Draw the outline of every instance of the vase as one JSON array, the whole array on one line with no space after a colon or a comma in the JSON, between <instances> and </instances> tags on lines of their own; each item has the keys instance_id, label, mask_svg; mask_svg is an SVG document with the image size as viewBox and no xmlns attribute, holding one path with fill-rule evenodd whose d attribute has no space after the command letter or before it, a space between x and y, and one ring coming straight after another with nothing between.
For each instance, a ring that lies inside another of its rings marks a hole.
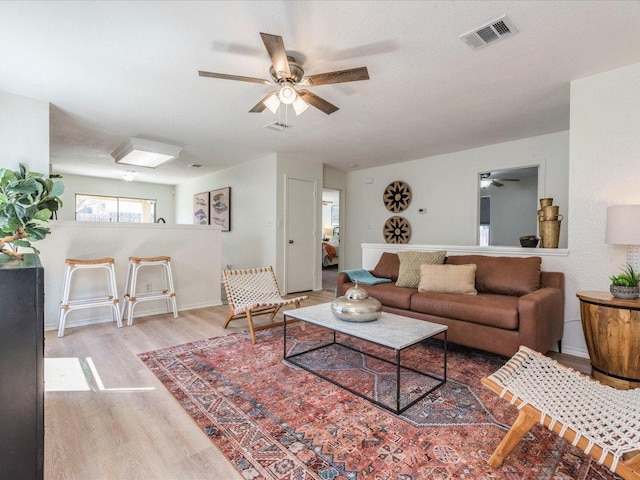
<instances>
[{"instance_id":1,"label":"vase","mask_svg":"<svg viewBox=\"0 0 640 480\"><path fill-rule=\"evenodd\" d=\"M617 298L624 299L634 299L640 297L640 287L638 286L632 287L613 285L610 286L610 291L613 296Z\"/></svg>"}]
</instances>

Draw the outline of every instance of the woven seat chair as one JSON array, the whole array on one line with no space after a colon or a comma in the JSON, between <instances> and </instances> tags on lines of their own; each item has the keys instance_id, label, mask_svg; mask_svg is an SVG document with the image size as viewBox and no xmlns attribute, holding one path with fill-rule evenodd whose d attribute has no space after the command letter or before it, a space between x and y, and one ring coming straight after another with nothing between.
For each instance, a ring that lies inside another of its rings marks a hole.
<instances>
[{"instance_id":1,"label":"woven seat chair","mask_svg":"<svg viewBox=\"0 0 640 480\"><path fill-rule=\"evenodd\" d=\"M240 270L222 270L223 281L229 305L229 311L224 328L233 320L247 317L252 343L256 343L255 331L282 325L284 322L272 322L265 325L253 326L253 316L269 314L271 320L283 306L295 304L298 309L301 301L308 299L308 296L304 295L289 299L282 299L273 270L270 266L260 268Z\"/></svg>"},{"instance_id":2,"label":"woven seat chair","mask_svg":"<svg viewBox=\"0 0 640 480\"><path fill-rule=\"evenodd\" d=\"M562 365L551 359L522 345L519 351L499 371L481 380L483 384L519 409L519 416L487 462L496 469L534 424L539 423L565 439L626 480L640 480L640 389L630 390L619 390L598 383L588 377Z\"/></svg>"}]
</instances>

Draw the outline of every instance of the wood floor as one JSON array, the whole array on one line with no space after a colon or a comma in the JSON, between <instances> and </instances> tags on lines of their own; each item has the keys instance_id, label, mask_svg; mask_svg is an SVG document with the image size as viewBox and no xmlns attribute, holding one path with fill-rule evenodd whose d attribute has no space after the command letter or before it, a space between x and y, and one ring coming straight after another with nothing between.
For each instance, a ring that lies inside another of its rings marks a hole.
<instances>
[{"instance_id":1,"label":"wood floor","mask_svg":"<svg viewBox=\"0 0 640 480\"><path fill-rule=\"evenodd\" d=\"M66 329L64 338L57 338L54 331L47 332L45 338L45 357L49 359L72 358L84 373L88 389L83 391L47 391L45 395L45 479L101 480L200 479L233 480L243 479L157 379L136 357L139 353L215 336L246 330L246 321L233 321L228 329L222 329L227 310L225 306L183 312L177 320L169 314L135 319L133 326L119 329L111 323ZM333 300L332 291L310 292L310 298L304 306ZM581 369L588 368L588 361L560 354L559 360Z\"/></svg>"}]
</instances>

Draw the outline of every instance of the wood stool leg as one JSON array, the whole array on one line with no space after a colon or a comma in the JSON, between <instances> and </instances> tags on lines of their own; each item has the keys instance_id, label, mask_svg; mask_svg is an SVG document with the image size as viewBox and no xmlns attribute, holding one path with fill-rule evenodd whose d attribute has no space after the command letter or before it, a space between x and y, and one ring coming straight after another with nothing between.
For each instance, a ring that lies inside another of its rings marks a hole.
<instances>
[{"instance_id":1,"label":"wood stool leg","mask_svg":"<svg viewBox=\"0 0 640 480\"><path fill-rule=\"evenodd\" d=\"M496 468L501 466L505 458L513 449L530 429L538 422L535 418L527 414L524 410L520 410L517 418L488 461L489 466Z\"/></svg>"},{"instance_id":2,"label":"wood stool leg","mask_svg":"<svg viewBox=\"0 0 640 480\"><path fill-rule=\"evenodd\" d=\"M177 304L174 284L170 261L167 259L166 266L166 270L168 285L169 290L171 295L169 298L173 308L173 314L174 318L178 318Z\"/></svg>"}]
</instances>

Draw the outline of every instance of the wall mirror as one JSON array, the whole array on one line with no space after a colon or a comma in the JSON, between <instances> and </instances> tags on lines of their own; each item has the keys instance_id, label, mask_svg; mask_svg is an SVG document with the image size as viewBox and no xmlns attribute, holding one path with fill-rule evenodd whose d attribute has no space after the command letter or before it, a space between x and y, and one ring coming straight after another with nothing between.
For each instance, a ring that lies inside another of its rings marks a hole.
<instances>
[{"instance_id":1,"label":"wall mirror","mask_svg":"<svg viewBox=\"0 0 640 480\"><path fill-rule=\"evenodd\" d=\"M537 235L538 172L539 166L522 168L506 169L479 172L479 200L478 245L483 246L520 246L519 237L523 235Z\"/></svg>"}]
</instances>

